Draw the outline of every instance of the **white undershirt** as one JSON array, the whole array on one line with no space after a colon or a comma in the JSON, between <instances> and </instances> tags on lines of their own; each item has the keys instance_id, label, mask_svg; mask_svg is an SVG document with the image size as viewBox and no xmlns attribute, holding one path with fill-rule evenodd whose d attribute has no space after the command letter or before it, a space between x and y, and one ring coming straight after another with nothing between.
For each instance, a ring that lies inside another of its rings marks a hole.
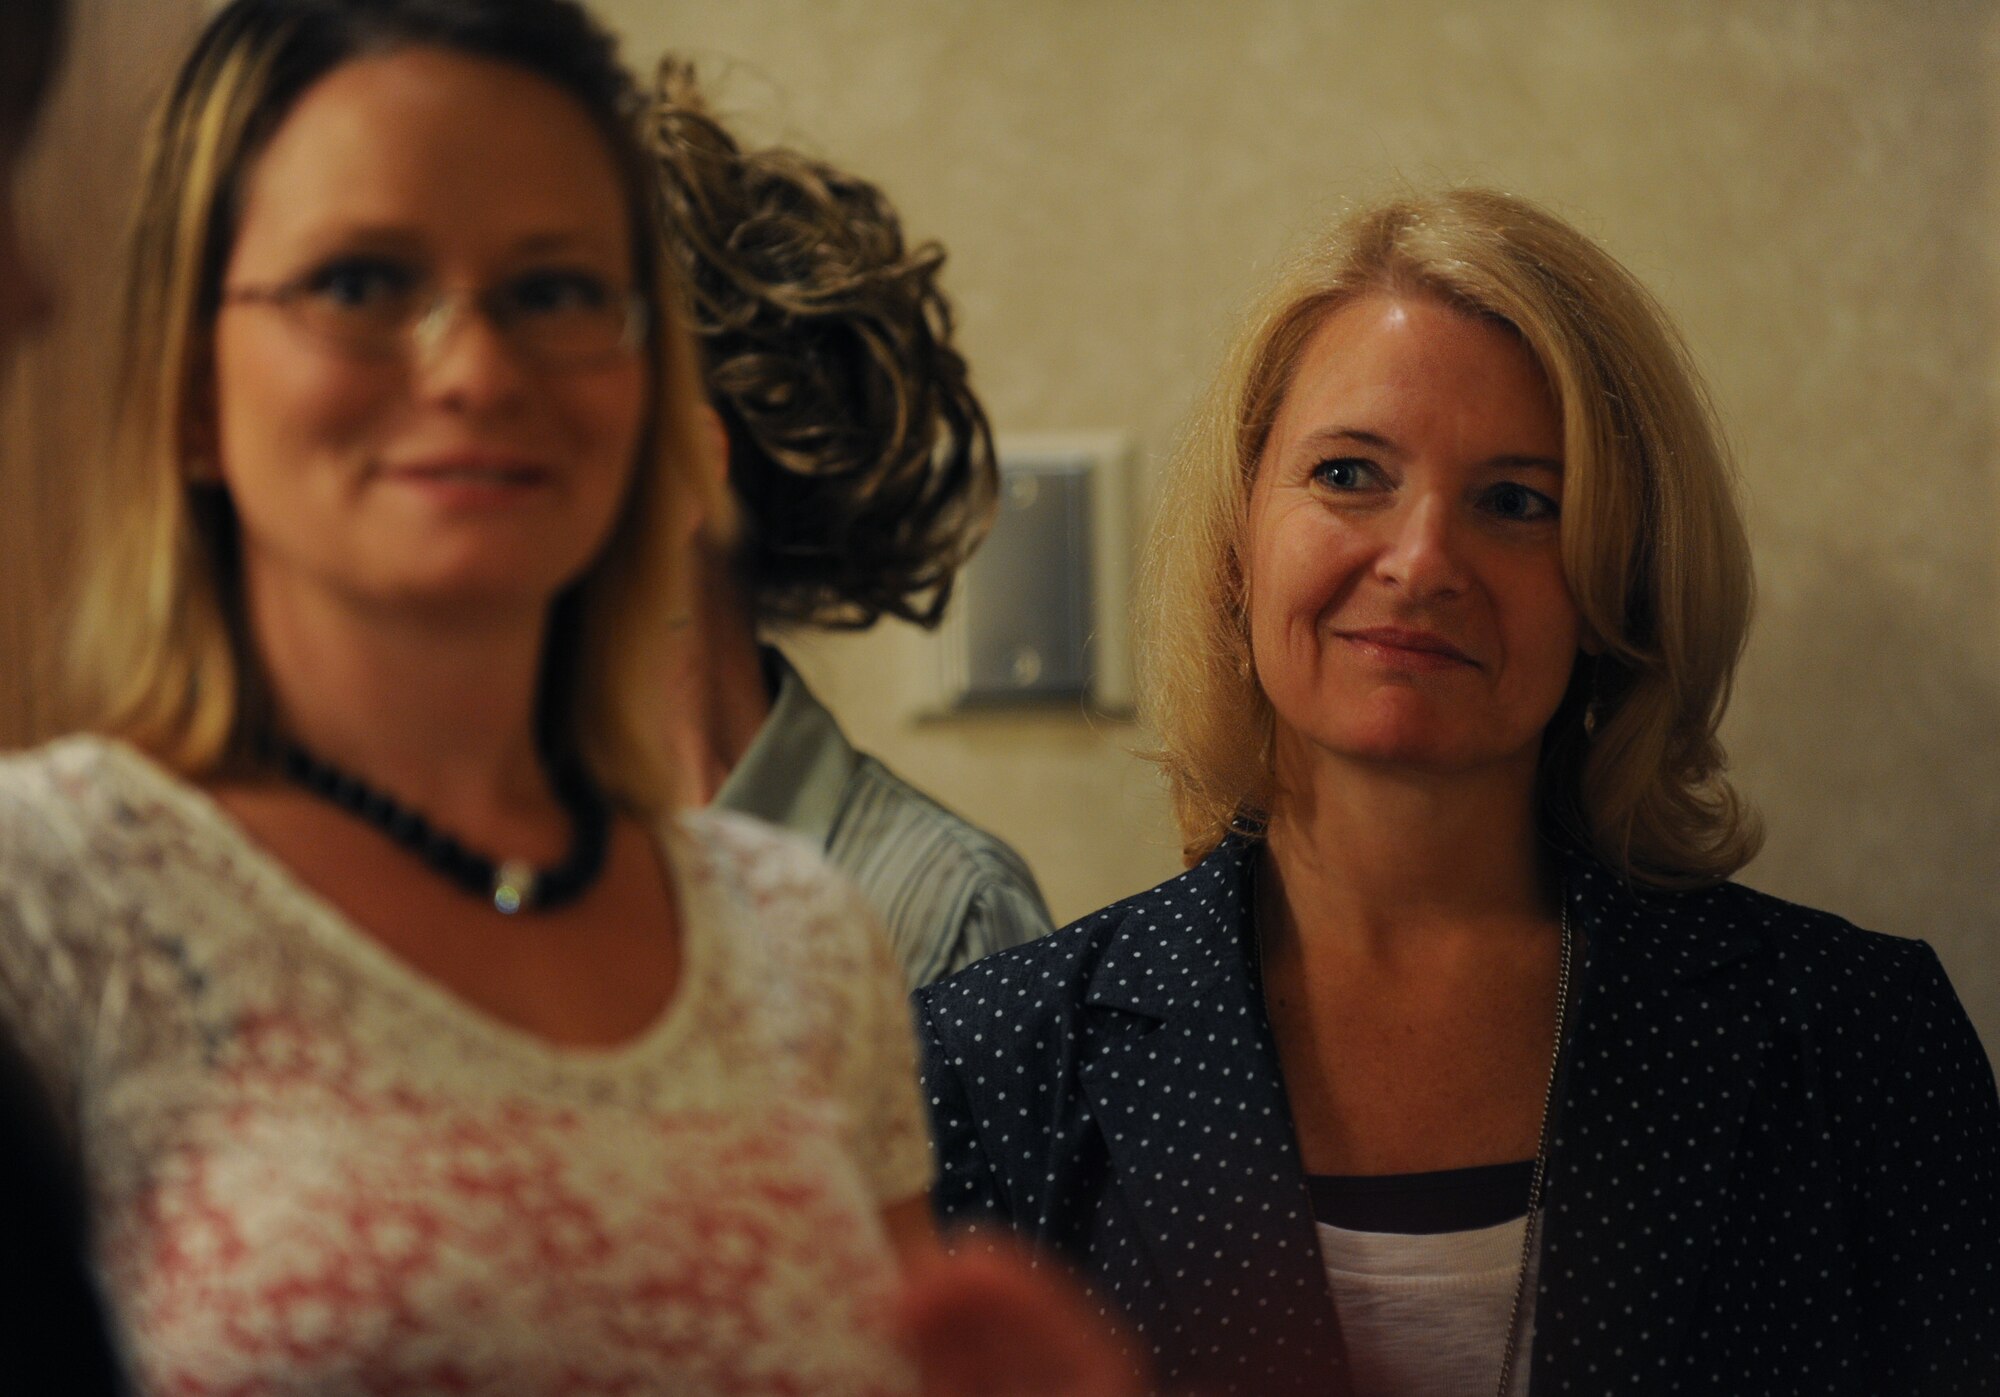
<instances>
[{"instance_id":1,"label":"white undershirt","mask_svg":"<svg viewBox=\"0 0 2000 1397\"><path fill-rule=\"evenodd\" d=\"M1493 1397L1497 1387L1508 1320L1516 1289L1526 1216L1493 1226L1457 1232L1412 1235L1355 1231L1322 1223L1316 1229L1358 1397ZM1537 1265L1531 1258L1523 1306L1523 1327L1507 1397L1526 1397Z\"/></svg>"}]
</instances>

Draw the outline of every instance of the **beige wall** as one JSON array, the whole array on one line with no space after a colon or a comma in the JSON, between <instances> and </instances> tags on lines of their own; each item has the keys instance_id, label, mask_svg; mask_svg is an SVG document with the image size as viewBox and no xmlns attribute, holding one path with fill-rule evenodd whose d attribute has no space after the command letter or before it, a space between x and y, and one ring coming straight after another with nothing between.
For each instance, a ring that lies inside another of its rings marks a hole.
<instances>
[{"instance_id":1,"label":"beige wall","mask_svg":"<svg viewBox=\"0 0 2000 1397\"><path fill-rule=\"evenodd\" d=\"M1128 429L1150 476L1236 310L1286 246L1346 197L1406 180L1479 179L1547 200L1604 239L1664 296L1707 366L1745 468L1764 602L1729 733L1744 783L1769 815L1772 838L1749 881L1937 944L1990 1046L2000 1050L2000 485L1994 436L2000 384L2000 171L2000 19L1990 5L1934 0L1703 0L1672 8L1599 0L1520 0L1508 6L1406 0L598 0L640 63L671 42L705 59L723 104L751 134L795 140L879 178L898 199L914 232L941 237L980 387L1003 431ZM69 281L69 323L1 411L0 568L12 605L0 620L0 738L35 729L26 624L68 561L62 521L87 504L88 452L138 117L204 5L196 0L84 0L76 63L29 188ZM1056 715L917 722L929 652L904 628L804 644L803 662L860 741L1024 850L1064 919L1151 882L1178 866L1164 803L1130 726Z\"/></svg>"},{"instance_id":2,"label":"beige wall","mask_svg":"<svg viewBox=\"0 0 2000 1397\"><path fill-rule=\"evenodd\" d=\"M2000 27L1989 4L1879 0L1706 0L1673 7L1581 0L1469 5L1442 0L984 0L600 0L641 66L669 43L704 58L725 108L751 133L801 142L883 181L917 232L942 238L977 380L1002 431L1128 428L1153 471L1236 309L1286 245L1344 197L1405 181L1477 179L1545 200L1603 239L1665 298L1706 366L1744 468L1763 587L1762 612L1728 731L1743 783L1768 813L1772 837L1748 881L1878 927L1933 939L1992 1049L2000 1049L2000 484L1996 455L2000 98ZM1048 716L921 724L911 718L924 658L911 637L890 632L809 646L806 665L862 742L1022 848L1065 918L1151 882L1177 866L1166 810L1129 727Z\"/></svg>"}]
</instances>

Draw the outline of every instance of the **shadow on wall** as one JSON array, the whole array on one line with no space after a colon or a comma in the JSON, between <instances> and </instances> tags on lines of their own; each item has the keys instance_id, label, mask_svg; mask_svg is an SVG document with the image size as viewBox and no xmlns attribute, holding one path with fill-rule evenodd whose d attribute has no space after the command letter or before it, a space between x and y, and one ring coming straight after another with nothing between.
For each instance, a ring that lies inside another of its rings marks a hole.
<instances>
[{"instance_id":1,"label":"shadow on wall","mask_svg":"<svg viewBox=\"0 0 2000 1397\"><path fill-rule=\"evenodd\" d=\"M2000 1058L2000 667L1988 623L2000 610L1991 599L1921 595L1891 582L1864 556L1834 553L1796 571L1784 597L1766 597L1730 748L1743 752L1742 783L1766 816L1771 838L1744 880L1781 896L1831 909L1864 926L1930 941L1942 958L1992 1058Z\"/></svg>"}]
</instances>

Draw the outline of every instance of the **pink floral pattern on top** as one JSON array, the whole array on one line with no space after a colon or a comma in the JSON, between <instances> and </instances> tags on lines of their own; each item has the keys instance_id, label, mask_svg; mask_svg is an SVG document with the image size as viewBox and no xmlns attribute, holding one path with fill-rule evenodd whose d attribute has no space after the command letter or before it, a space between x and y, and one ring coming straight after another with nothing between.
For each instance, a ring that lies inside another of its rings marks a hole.
<instances>
[{"instance_id":1,"label":"pink floral pattern on top","mask_svg":"<svg viewBox=\"0 0 2000 1397\"><path fill-rule=\"evenodd\" d=\"M78 737L0 764L0 1009L65 1109L88 1165L105 1284L145 1390L177 1397L265 1394L900 1394L911 1379L884 1335L884 1304L895 1276L879 1210L923 1191L930 1171L899 971L855 895L804 846L734 816L684 814L662 833L684 908L683 983L662 1018L629 1044L605 1050L557 1048L488 1018L409 968L296 884L202 795L116 743Z\"/></svg>"}]
</instances>

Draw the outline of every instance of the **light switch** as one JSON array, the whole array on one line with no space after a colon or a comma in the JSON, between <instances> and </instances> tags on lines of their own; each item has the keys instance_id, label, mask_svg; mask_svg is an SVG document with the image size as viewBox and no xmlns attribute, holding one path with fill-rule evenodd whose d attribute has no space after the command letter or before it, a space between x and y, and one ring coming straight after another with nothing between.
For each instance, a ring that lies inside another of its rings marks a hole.
<instances>
[{"instance_id":1,"label":"light switch","mask_svg":"<svg viewBox=\"0 0 2000 1397\"><path fill-rule=\"evenodd\" d=\"M1107 595L1117 597L1122 614L1123 585L1107 586L1106 570L1123 572L1123 556L1105 557L1107 539L1123 539L1122 522L1104 518L1122 503L1110 477L1123 471L1124 438L1101 435L1064 438L1004 438L999 442L1000 486L995 522L987 538L961 575L942 634L944 702L947 711L1022 704L1099 702L1106 659L1104 605ZM1112 624L1122 642L1124 617L1117 615ZM1111 659L1122 662L1122 645L1112 647Z\"/></svg>"}]
</instances>

